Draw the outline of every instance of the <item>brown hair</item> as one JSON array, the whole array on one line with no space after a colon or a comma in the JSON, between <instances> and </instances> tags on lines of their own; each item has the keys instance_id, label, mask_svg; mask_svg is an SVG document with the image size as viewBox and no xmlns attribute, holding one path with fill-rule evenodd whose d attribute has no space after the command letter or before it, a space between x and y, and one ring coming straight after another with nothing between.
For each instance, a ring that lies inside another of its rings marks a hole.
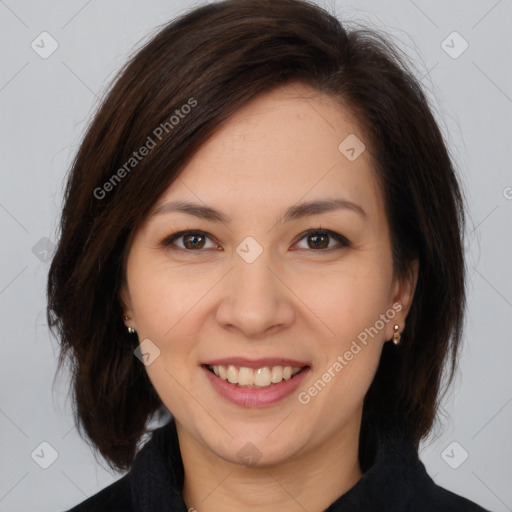
<instances>
[{"instance_id":1,"label":"brown hair","mask_svg":"<svg viewBox=\"0 0 512 512\"><path fill-rule=\"evenodd\" d=\"M391 233L395 274L407 275L412 260L419 259L419 278L400 347L385 343L377 374L365 398L360 443L360 463L364 472L371 464L377 438L386 430L397 429L416 444L430 431L437 411L441 380L446 361L452 356L448 382L452 382L462 330L465 301L464 230L463 200L451 159L422 89L398 49L379 33L365 29L346 31L332 14L303 0L229 0L198 7L166 25L128 61L95 114L72 165L65 193L60 239L48 276L48 322L61 341L59 369L67 359L71 362L76 422L111 466L121 470L130 468L149 416L163 406L147 376L144 366L133 355L136 337L126 333L118 291L125 277L123 263L130 239L159 198L201 146L235 111L259 94L286 83L301 82L335 98L352 112L362 128L384 196ZM139 148L150 146L150 138L155 145L139 159Z\"/></svg>"}]
</instances>

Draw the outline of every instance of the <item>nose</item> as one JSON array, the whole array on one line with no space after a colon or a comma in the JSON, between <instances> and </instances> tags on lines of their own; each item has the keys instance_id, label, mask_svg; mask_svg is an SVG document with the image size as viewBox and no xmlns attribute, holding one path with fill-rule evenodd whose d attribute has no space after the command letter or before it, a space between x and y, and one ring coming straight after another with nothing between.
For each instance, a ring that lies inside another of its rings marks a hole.
<instances>
[{"instance_id":1,"label":"nose","mask_svg":"<svg viewBox=\"0 0 512 512\"><path fill-rule=\"evenodd\" d=\"M272 263L265 250L255 261L249 263L235 253L233 260L233 268L223 281L220 304L216 312L217 321L222 328L234 331L238 330L240 334L247 338L259 339L286 328L292 324L295 318L295 309L293 305L293 293L286 285L283 273Z\"/></svg>"}]
</instances>

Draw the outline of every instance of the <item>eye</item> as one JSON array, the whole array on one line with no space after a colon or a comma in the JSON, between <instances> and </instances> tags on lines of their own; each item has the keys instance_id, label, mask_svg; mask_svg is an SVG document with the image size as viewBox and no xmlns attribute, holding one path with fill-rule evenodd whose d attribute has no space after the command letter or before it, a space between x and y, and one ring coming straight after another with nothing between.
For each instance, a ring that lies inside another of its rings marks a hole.
<instances>
[{"instance_id":1,"label":"eye","mask_svg":"<svg viewBox=\"0 0 512 512\"><path fill-rule=\"evenodd\" d=\"M190 252L202 252L201 249L218 249L218 246L212 242L208 234L199 230L187 230L178 232L165 238L161 243L162 246L167 247L175 246L176 248ZM350 242L343 236L338 233L329 230L317 229L311 229L301 235L299 242L305 239L308 246L306 249L312 249L316 252L325 252L340 249L344 247L350 247ZM330 247L330 239L335 239L339 246ZM210 240L210 247L207 246L207 240ZM181 240L181 244L176 242ZM299 249L304 249L304 247L299 247Z\"/></svg>"},{"instance_id":2,"label":"eye","mask_svg":"<svg viewBox=\"0 0 512 512\"><path fill-rule=\"evenodd\" d=\"M204 248L216 248L215 244L209 247L205 247L205 241L210 238L207 234L201 231L193 230L185 230L187 231L182 231L169 236L162 241L162 245L166 247L176 245L179 249L191 251L199 251ZM182 245L176 244L176 240L183 239Z\"/></svg>"},{"instance_id":3,"label":"eye","mask_svg":"<svg viewBox=\"0 0 512 512\"><path fill-rule=\"evenodd\" d=\"M312 229L303 234L299 240L299 241L306 240L307 245L306 249L314 248L314 252L325 252L333 250L338 250L344 247L350 247L350 242L343 236L338 233L328 230L316 229ZM338 243L338 247L329 247L329 238L336 240ZM303 249L304 247L299 248Z\"/></svg>"}]
</instances>

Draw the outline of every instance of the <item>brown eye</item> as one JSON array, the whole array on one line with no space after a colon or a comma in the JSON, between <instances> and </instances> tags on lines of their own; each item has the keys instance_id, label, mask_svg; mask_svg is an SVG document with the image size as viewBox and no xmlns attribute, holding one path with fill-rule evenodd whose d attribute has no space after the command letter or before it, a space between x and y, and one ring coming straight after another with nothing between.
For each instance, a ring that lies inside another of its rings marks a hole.
<instances>
[{"instance_id":1,"label":"brown eye","mask_svg":"<svg viewBox=\"0 0 512 512\"><path fill-rule=\"evenodd\" d=\"M174 234L162 241L162 245L166 247L181 249L190 252L195 251L202 252L203 249L207 249L216 248L216 245L211 242L211 246L207 248L206 243L210 237L205 233L201 231L195 231L190 230L186 231L182 231Z\"/></svg>"},{"instance_id":2,"label":"brown eye","mask_svg":"<svg viewBox=\"0 0 512 512\"><path fill-rule=\"evenodd\" d=\"M308 245L310 241L311 242L310 246L311 248L320 249L327 249L329 245L329 235L323 234L316 234L314 235L308 235Z\"/></svg>"},{"instance_id":3,"label":"brown eye","mask_svg":"<svg viewBox=\"0 0 512 512\"><path fill-rule=\"evenodd\" d=\"M183 245L188 249L199 249L203 248L205 240L204 236L200 234L199 235L195 234L190 234L192 235L185 235L181 238L183 238Z\"/></svg>"},{"instance_id":4,"label":"brown eye","mask_svg":"<svg viewBox=\"0 0 512 512\"><path fill-rule=\"evenodd\" d=\"M300 249L311 249L315 252L322 252L339 249L345 247L349 247L350 243L346 238L339 234L328 230L320 230L310 230L303 235L299 241L306 240L307 247L300 247ZM333 247L329 247L331 239L338 241L338 245Z\"/></svg>"}]
</instances>

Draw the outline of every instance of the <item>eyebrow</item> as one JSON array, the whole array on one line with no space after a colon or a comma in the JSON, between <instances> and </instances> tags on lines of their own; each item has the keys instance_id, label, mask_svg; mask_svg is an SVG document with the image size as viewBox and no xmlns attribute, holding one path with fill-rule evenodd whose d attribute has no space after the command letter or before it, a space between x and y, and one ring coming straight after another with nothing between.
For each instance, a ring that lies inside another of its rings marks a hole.
<instances>
[{"instance_id":1,"label":"eyebrow","mask_svg":"<svg viewBox=\"0 0 512 512\"><path fill-rule=\"evenodd\" d=\"M340 198L339 199L321 200L306 202L291 206L284 213L278 221L282 223L314 215L341 209L353 211L366 219L366 213L360 205ZM196 217L202 219L216 222L229 223L231 219L227 215L209 206L182 201L173 201L164 203L155 208L151 215L154 216L174 212L182 212Z\"/></svg>"}]
</instances>

